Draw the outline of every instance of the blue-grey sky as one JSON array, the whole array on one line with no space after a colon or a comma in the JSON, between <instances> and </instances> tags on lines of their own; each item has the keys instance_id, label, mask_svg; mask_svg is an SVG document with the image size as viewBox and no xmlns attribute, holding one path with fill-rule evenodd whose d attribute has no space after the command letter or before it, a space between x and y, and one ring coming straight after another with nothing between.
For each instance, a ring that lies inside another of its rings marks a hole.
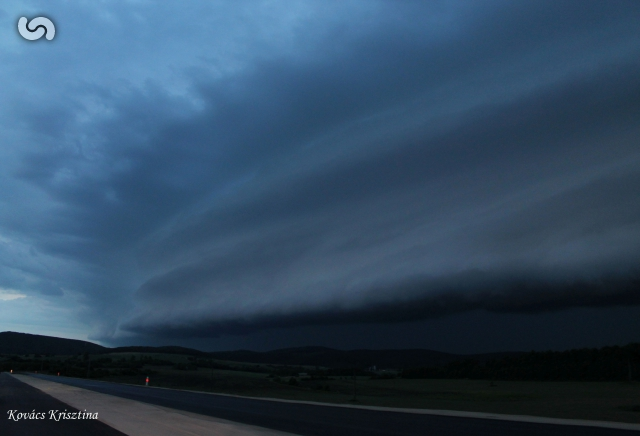
<instances>
[{"instance_id":1,"label":"blue-grey sky","mask_svg":"<svg viewBox=\"0 0 640 436\"><path fill-rule=\"evenodd\" d=\"M585 1L211 1L159 2L140 0L67 1L5 1L0 10L0 329L87 339L106 344L179 344L208 350L320 345L348 348L422 347L455 352L548 349L622 344L640 340L640 4L635 0ZM25 41L16 30L19 17L48 16L57 26L54 40Z\"/></svg>"}]
</instances>

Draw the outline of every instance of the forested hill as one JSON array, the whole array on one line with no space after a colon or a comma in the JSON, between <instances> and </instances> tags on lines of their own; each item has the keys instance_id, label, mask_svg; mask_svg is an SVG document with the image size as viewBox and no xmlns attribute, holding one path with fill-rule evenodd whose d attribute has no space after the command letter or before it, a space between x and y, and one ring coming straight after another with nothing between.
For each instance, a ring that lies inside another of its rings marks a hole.
<instances>
[{"instance_id":1,"label":"forested hill","mask_svg":"<svg viewBox=\"0 0 640 436\"><path fill-rule=\"evenodd\" d=\"M149 353L180 354L198 356L203 357L208 355L208 353L198 350L177 346L163 346L159 347L141 346L133 346L110 348L86 341L31 334L12 332L0 332L0 354L9 354L30 355L34 354L51 355L74 355L87 353L92 354L117 353L117 352L130 353Z\"/></svg>"},{"instance_id":2,"label":"forested hill","mask_svg":"<svg viewBox=\"0 0 640 436\"><path fill-rule=\"evenodd\" d=\"M565 351L491 353L487 354L463 355L420 349L378 350L339 350L323 347L300 347L261 352L241 350L210 353L178 346L153 347L141 346L110 348L86 341L12 332L0 332L0 355L59 355L100 354L124 352L129 353L156 353L189 355L197 358L206 365L210 359L225 361L296 366L314 366L337 369L355 369L374 372L384 369L398 369L403 378L458 378L500 380L640 380L640 343L596 349L576 349Z\"/></svg>"},{"instance_id":3,"label":"forested hill","mask_svg":"<svg viewBox=\"0 0 640 436\"><path fill-rule=\"evenodd\" d=\"M100 345L86 341L31 334L12 332L0 332L0 354L37 354L68 355L81 354L86 352L91 353L101 353L108 352L109 349Z\"/></svg>"},{"instance_id":4,"label":"forested hill","mask_svg":"<svg viewBox=\"0 0 640 436\"><path fill-rule=\"evenodd\" d=\"M48 354L53 355L98 354L123 352L128 353L149 353L180 354L220 360L253 363L289 365L296 366L303 365L336 368L365 368L375 366L381 369L398 369L414 367L439 366L471 357L479 361L484 361L518 353L497 353L468 356L421 349L387 350L340 350L323 347L307 347L291 348L262 352L240 350L208 353L198 350L177 346L152 347L148 346L133 346L110 348L86 341L12 332L1 332L0 337L0 354Z\"/></svg>"},{"instance_id":5,"label":"forested hill","mask_svg":"<svg viewBox=\"0 0 640 436\"><path fill-rule=\"evenodd\" d=\"M194 349L178 346L161 346L157 347L147 346L126 346L122 347L110 348L105 352L114 353L152 353L175 354L204 357L208 357L210 353Z\"/></svg>"}]
</instances>

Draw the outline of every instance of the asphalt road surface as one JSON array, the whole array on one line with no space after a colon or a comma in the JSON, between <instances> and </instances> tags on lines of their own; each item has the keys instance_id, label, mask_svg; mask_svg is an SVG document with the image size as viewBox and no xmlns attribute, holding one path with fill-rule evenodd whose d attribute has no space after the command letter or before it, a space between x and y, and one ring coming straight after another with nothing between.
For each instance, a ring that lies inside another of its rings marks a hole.
<instances>
[{"instance_id":1,"label":"asphalt road surface","mask_svg":"<svg viewBox=\"0 0 640 436\"><path fill-rule=\"evenodd\" d=\"M0 416L0 435L7 436L127 436L97 420L90 419L84 420L71 420L63 419L56 421L50 418L49 411L63 410L77 412L77 410L26 384L21 382L6 374L0 374L0 412L4 416ZM12 420L7 412L16 411L13 416L17 418L17 413L29 413L35 410L38 414L45 414L45 419Z\"/></svg>"},{"instance_id":2,"label":"asphalt road surface","mask_svg":"<svg viewBox=\"0 0 640 436\"><path fill-rule=\"evenodd\" d=\"M153 388L54 376L33 375L40 378L147 403L238 422L306 436L468 436L472 435L487 436L638 436L638 431L603 428L482 419L393 412L258 400L217 395ZM25 386L25 392L33 392Z\"/></svg>"}]
</instances>

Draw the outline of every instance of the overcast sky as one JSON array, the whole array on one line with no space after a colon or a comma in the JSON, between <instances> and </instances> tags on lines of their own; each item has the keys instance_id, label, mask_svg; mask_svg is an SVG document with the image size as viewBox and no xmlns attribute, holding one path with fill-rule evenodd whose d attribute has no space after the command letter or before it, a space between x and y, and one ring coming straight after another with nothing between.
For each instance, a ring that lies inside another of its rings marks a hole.
<instances>
[{"instance_id":1,"label":"overcast sky","mask_svg":"<svg viewBox=\"0 0 640 436\"><path fill-rule=\"evenodd\" d=\"M176 344L209 350L245 348L260 350L303 345L322 345L340 348L427 348L460 353L601 346L640 341L640 4L637 0L579 1L212 1L158 2L141 0L7 1L0 8L0 329L92 340L104 344ZM48 16L57 26L54 40L24 41L16 30L19 17Z\"/></svg>"}]
</instances>

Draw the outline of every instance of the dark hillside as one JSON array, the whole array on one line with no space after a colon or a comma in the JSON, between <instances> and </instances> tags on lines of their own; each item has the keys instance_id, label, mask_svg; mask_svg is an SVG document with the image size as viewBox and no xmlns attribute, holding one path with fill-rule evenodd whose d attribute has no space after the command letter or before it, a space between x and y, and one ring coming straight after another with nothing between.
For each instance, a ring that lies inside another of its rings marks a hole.
<instances>
[{"instance_id":1,"label":"dark hillside","mask_svg":"<svg viewBox=\"0 0 640 436\"><path fill-rule=\"evenodd\" d=\"M177 346L162 346L158 347L146 346L127 346L123 347L118 347L105 349L105 352L110 353L153 353L174 354L207 357L209 353L189 348Z\"/></svg>"},{"instance_id":2,"label":"dark hillside","mask_svg":"<svg viewBox=\"0 0 640 436\"><path fill-rule=\"evenodd\" d=\"M81 354L87 352L93 354L102 353L108 350L108 348L86 341L53 337L47 336L13 332L0 332L0 354L41 354L68 355Z\"/></svg>"}]
</instances>

